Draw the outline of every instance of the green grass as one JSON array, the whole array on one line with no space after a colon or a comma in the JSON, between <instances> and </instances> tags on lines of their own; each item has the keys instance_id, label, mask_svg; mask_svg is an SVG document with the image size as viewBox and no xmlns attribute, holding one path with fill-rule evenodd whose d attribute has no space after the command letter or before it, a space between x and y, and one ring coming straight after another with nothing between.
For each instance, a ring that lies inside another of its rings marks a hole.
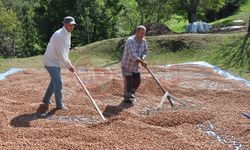
<instances>
[{"instance_id":1,"label":"green grass","mask_svg":"<svg viewBox=\"0 0 250 150\"><path fill-rule=\"evenodd\" d=\"M209 23L211 25L217 27L222 27L234 25L242 25L246 26L248 25L248 21L250 18L250 1L249 1L245 3L247 4L242 5L239 11L233 15L216 21ZM164 23L167 26L171 29L171 31L175 32L180 33L185 31L185 27L188 23L188 20L182 17L182 16L176 15L172 15L169 20ZM244 22L239 24L239 23L237 24L233 22L235 20L243 20Z\"/></svg>"},{"instance_id":2,"label":"green grass","mask_svg":"<svg viewBox=\"0 0 250 150\"><path fill-rule=\"evenodd\" d=\"M241 66L233 66L227 62L230 60L233 53L238 50L240 46L243 42L245 35L244 33L235 33L233 34L185 34L181 35L161 36L149 38L148 40L151 45L150 52L151 56L148 57L148 62L151 64L171 64L188 62L199 61L205 61L216 66L217 66L234 74L250 80L250 75L248 72L248 67L246 63ZM177 46L169 44L170 43L178 43L179 45ZM234 42L239 39L240 41L237 43ZM230 53L228 56L226 52Z\"/></svg>"},{"instance_id":3,"label":"green grass","mask_svg":"<svg viewBox=\"0 0 250 150\"><path fill-rule=\"evenodd\" d=\"M249 2L245 2L247 3L240 8L240 12L249 12L250 10L250 1L247 1Z\"/></svg>"},{"instance_id":4,"label":"green grass","mask_svg":"<svg viewBox=\"0 0 250 150\"><path fill-rule=\"evenodd\" d=\"M188 20L185 19L181 16L177 15L173 15L169 20L165 22L165 25L169 27L171 31L175 32L180 33L185 31L185 27L188 23Z\"/></svg>"},{"instance_id":5,"label":"green grass","mask_svg":"<svg viewBox=\"0 0 250 150\"><path fill-rule=\"evenodd\" d=\"M24 68L36 68L43 67L43 56L35 56L35 57L19 58L9 58L7 59L0 57L0 72L4 72L8 70L8 69L13 67Z\"/></svg>"},{"instance_id":6,"label":"green grass","mask_svg":"<svg viewBox=\"0 0 250 150\"><path fill-rule=\"evenodd\" d=\"M227 65L226 58L228 59L230 57L220 56L228 49L230 49L230 43L233 43L235 39L243 39L245 33L232 34L183 34L173 35L151 36L146 38L148 42L149 46L149 54L147 58L148 65L154 65L171 64L187 62L198 61L205 61L216 66L220 67L246 79L250 80L250 76L247 72L247 66L234 67ZM122 51L117 49L122 38L117 38L98 42L82 47L70 54L74 56L74 64L79 67L83 66L87 66L104 67L112 65L119 66L119 60L122 54ZM236 44L233 50L232 48L232 53L240 46ZM237 44L241 44L240 42Z\"/></svg>"},{"instance_id":7,"label":"green grass","mask_svg":"<svg viewBox=\"0 0 250 150\"><path fill-rule=\"evenodd\" d=\"M248 22L250 18L250 1L247 1L249 2L245 2L247 3L243 5L242 6L239 11L240 12L238 12L234 15L222 19L211 23L210 24L217 27L223 27L233 25L235 25L235 23L232 22L235 20L241 20L245 21L241 24L237 24L238 25L242 25L247 26Z\"/></svg>"},{"instance_id":8,"label":"green grass","mask_svg":"<svg viewBox=\"0 0 250 150\"><path fill-rule=\"evenodd\" d=\"M112 64L118 61L116 56L115 56L119 41L123 39L124 38L116 38L114 39L110 39L93 43L79 48L76 50L71 52L70 57L73 63L76 67L80 66L81 67L87 67L91 66L96 67L107 66L110 64Z\"/></svg>"}]
</instances>

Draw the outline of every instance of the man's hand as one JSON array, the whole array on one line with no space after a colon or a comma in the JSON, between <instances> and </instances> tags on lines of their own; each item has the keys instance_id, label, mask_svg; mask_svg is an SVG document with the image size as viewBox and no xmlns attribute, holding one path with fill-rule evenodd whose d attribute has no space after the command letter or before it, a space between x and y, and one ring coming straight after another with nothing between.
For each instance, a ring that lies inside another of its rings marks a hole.
<instances>
[{"instance_id":1,"label":"man's hand","mask_svg":"<svg viewBox=\"0 0 250 150\"><path fill-rule=\"evenodd\" d=\"M140 63L141 63L142 66L145 67L148 65L141 59L138 59L140 60L136 60Z\"/></svg>"},{"instance_id":2,"label":"man's hand","mask_svg":"<svg viewBox=\"0 0 250 150\"><path fill-rule=\"evenodd\" d=\"M75 70L73 66L72 65L69 69L69 72L70 70L73 74Z\"/></svg>"},{"instance_id":3,"label":"man's hand","mask_svg":"<svg viewBox=\"0 0 250 150\"><path fill-rule=\"evenodd\" d=\"M141 61L141 65L146 68L147 64L143 61Z\"/></svg>"}]
</instances>

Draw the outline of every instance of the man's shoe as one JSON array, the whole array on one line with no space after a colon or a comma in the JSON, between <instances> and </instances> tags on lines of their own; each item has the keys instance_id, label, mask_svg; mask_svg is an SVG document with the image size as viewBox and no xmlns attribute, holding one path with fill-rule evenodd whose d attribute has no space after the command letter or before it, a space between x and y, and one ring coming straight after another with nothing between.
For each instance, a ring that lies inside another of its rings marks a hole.
<instances>
[{"instance_id":1,"label":"man's shoe","mask_svg":"<svg viewBox=\"0 0 250 150\"><path fill-rule=\"evenodd\" d=\"M131 98L130 100L133 102L137 102L135 98L133 99Z\"/></svg>"},{"instance_id":2,"label":"man's shoe","mask_svg":"<svg viewBox=\"0 0 250 150\"><path fill-rule=\"evenodd\" d=\"M63 107L56 107L56 109L62 110L66 111L70 109L69 108L65 106L61 106Z\"/></svg>"},{"instance_id":3,"label":"man's shoe","mask_svg":"<svg viewBox=\"0 0 250 150\"><path fill-rule=\"evenodd\" d=\"M130 99L124 99L123 102L128 104L132 104L134 102Z\"/></svg>"},{"instance_id":4,"label":"man's shoe","mask_svg":"<svg viewBox=\"0 0 250 150\"><path fill-rule=\"evenodd\" d=\"M136 102L136 99L128 98L130 99L124 99L123 101L124 103L133 104L131 103Z\"/></svg>"},{"instance_id":5,"label":"man's shoe","mask_svg":"<svg viewBox=\"0 0 250 150\"><path fill-rule=\"evenodd\" d=\"M50 105L52 103L50 102L43 102L45 101L41 102L45 105Z\"/></svg>"},{"instance_id":6,"label":"man's shoe","mask_svg":"<svg viewBox=\"0 0 250 150\"><path fill-rule=\"evenodd\" d=\"M131 96L132 99L135 99L135 97L133 93Z\"/></svg>"}]
</instances>

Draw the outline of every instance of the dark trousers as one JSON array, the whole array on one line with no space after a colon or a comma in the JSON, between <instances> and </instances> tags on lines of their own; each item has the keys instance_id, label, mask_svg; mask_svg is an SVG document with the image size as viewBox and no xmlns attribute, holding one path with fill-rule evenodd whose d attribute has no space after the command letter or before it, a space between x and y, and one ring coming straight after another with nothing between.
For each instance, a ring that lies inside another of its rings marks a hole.
<instances>
[{"instance_id":1,"label":"dark trousers","mask_svg":"<svg viewBox=\"0 0 250 150\"><path fill-rule=\"evenodd\" d=\"M133 72L126 71L125 67L124 69L123 67L122 70L124 81L124 99L128 99L127 100L131 98L131 95L135 93L139 86L140 86L141 80L140 72L137 73Z\"/></svg>"}]
</instances>

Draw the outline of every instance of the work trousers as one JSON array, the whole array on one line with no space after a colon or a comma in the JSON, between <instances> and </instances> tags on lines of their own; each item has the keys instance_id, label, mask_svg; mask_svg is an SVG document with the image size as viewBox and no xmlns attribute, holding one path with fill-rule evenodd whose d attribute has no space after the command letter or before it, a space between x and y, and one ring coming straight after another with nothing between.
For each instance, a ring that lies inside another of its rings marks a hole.
<instances>
[{"instance_id":1,"label":"work trousers","mask_svg":"<svg viewBox=\"0 0 250 150\"><path fill-rule=\"evenodd\" d=\"M141 79L140 72L131 72L127 71L124 67L122 67L122 71L124 82L124 98L125 100L129 100L131 97L133 93L134 95L136 91L140 85L141 81Z\"/></svg>"},{"instance_id":2,"label":"work trousers","mask_svg":"<svg viewBox=\"0 0 250 150\"><path fill-rule=\"evenodd\" d=\"M49 74L51 79L45 94L43 99L43 103L48 104L50 103L50 100L53 93L54 93L55 98L56 102L56 106L57 108L61 108L63 106L62 99L62 88L61 73L61 69L59 67L55 67L45 66L45 67L47 70Z\"/></svg>"}]
</instances>

